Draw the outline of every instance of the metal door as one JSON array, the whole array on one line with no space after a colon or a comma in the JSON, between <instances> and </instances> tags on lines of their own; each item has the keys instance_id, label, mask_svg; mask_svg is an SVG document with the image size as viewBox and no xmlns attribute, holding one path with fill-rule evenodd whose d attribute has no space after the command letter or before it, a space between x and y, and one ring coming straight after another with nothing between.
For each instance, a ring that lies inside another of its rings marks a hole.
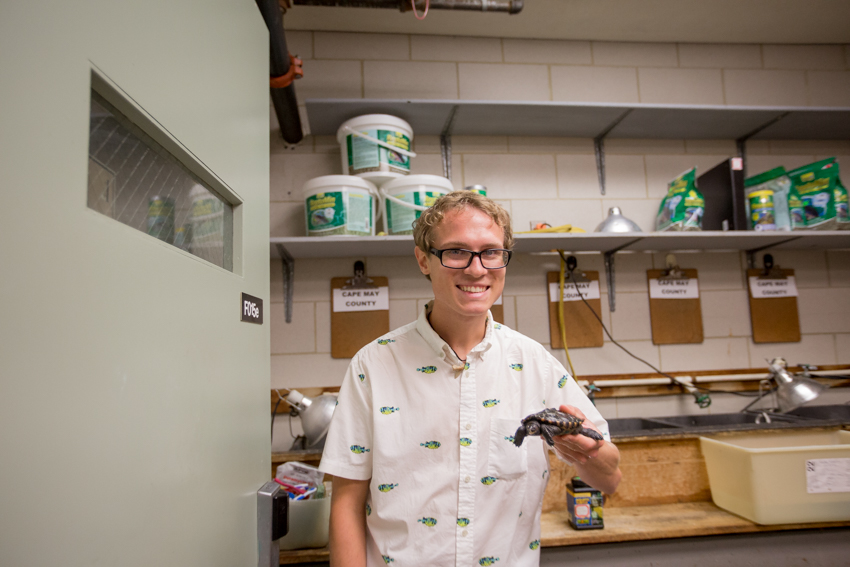
<instances>
[{"instance_id":1,"label":"metal door","mask_svg":"<svg viewBox=\"0 0 850 567\"><path fill-rule=\"evenodd\" d=\"M243 292L269 302L268 218L268 33L254 2L183 0L112 1L84 0L0 3L0 401L0 566L249 566L257 563L256 490L267 480L270 463L269 416L269 324L241 322ZM158 140L215 184L233 208L232 266L228 270L118 221L87 203L88 157L92 73L119 94L128 113L149 120Z\"/></svg>"}]
</instances>

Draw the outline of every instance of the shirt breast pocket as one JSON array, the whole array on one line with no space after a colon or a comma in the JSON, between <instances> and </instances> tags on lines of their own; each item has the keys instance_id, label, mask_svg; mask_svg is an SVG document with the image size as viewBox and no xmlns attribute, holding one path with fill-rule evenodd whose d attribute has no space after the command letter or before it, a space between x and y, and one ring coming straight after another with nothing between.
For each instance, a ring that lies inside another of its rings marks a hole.
<instances>
[{"instance_id":1,"label":"shirt breast pocket","mask_svg":"<svg viewBox=\"0 0 850 567\"><path fill-rule=\"evenodd\" d=\"M488 460L488 475L503 480L509 480L521 477L527 470L527 442L518 448L513 442L514 435L519 424L519 420L505 419L493 419L491 423Z\"/></svg>"}]
</instances>

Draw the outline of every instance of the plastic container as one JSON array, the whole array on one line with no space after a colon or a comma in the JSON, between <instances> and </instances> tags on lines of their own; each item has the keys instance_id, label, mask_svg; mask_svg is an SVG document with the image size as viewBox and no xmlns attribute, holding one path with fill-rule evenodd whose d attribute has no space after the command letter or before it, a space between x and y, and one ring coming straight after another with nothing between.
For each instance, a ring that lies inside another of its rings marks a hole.
<instances>
[{"instance_id":1,"label":"plastic container","mask_svg":"<svg viewBox=\"0 0 850 567\"><path fill-rule=\"evenodd\" d=\"M752 229L758 231L772 231L777 229L776 218L776 214L774 204L774 191L769 189L765 189L752 192L748 195L748 199L750 212L750 224Z\"/></svg>"},{"instance_id":2,"label":"plastic container","mask_svg":"<svg viewBox=\"0 0 850 567\"><path fill-rule=\"evenodd\" d=\"M376 216L379 212L377 208L377 188L370 181L353 176L332 175L314 178L306 182L302 188L305 201L305 219L307 236L374 236L375 230Z\"/></svg>"},{"instance_id":3,"label":"plastic container","mask_svg":"<svg viewBox=\"0 0 850 567\"><path fill-rule=\"evenodd\" d=\"M573 477L567 485L567 507L569 515L569 521L573 528L578 530L587 529L600 529L604 527L603 510L604 498L602 492L589 486L578 477Z\"/></svg>"},{"instance_id":4,"label":"plastic container","mask_svg":"<svg viewBox=\"0 0 850 567\"><path fill-rule=\"evenodd\" d=\"M349 175L355 175L369 180L379 186L393 179L410 174L410 159L417 156L411 150L413 138L412 128L406 121L390 115L374 114L360 116L344 122L337 131L337 139L340 145L342 162L342 171Z\"/></svg>"},{"instance_id":5,"label":"plastic container","mask_svg":"<svg viewBox=\"0 0 850 567\"><path fill-rule=\"evenodd\" d=\"M413 234L412 224L414 220L420 216L421 212L429 207L440 197L454 190L452 183L448 179L439 176L422 174L409 176L393 180L380 187L382 213L386 232L391 235L398 235Z\"/></svg>"},{"instance_id":6,"label":"plastic container","mask_svg":"<svg viewBox=\"0 0 850 567\"><path fill-rule=\"evenodd\" d=\"M719 439L700 437L701 448L706 464L713 501L719 507L757 523L767 525L850 520L850 431L779 433L774 432L756 433Z\"/></svg>"},{"instance_id":7,"label":"plastic container","mask_svg":"<svg viewBox=\"0 0 850 567\"><path fill-rule=\"evenodd\" d=\"M326 546L329 541L329 520L331 497L326 498L289 501L289 533L278 540L280 550L286 550L309 548L317 548Z\"/></svg>"}]
</instances>

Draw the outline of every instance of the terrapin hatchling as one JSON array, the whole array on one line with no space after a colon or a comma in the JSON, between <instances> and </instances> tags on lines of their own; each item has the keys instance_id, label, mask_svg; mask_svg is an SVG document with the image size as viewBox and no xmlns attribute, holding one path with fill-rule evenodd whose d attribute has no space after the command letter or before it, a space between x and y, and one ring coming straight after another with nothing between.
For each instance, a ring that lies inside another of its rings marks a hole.
<instances>
[{"instance_id":1,"label":"terrapin hatchling","mask_svg":"<svg viewBox=\"0 0 850 567\"><path fill-rule=\"evenodd\" d=\"M529 435L533 436L542 435L550 446L555 445L552 437L570 434L580 434L600 442L604 438L596 431L582 426L584 420L575 416L565 413L553 408L547 408L540 412L529 415L522 419L522 424L517 430L514 436L514 443L517 447L521 446L525 437Z\"/></svg>"}]
</instances>

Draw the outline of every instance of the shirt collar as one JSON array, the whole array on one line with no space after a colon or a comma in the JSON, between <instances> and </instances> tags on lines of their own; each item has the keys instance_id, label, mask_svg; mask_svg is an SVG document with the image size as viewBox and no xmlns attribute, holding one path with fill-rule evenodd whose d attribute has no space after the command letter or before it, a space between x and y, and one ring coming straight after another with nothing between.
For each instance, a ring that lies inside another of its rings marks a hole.
<instances>
[{"instance_id":1,"label":"shirt collar","mask_svg":"<svg viewBox=\"0 0 850 567\"><path fill-rule=\"evenodd\" d=\"M448 360L453 365L461 362L451 348L434 330L428 321L428 317L433 306L433 301L429 301L422 310L416 322L416 328L425 341L438 357ZM491 348L493 337L493 320L491 312L488 311L485 327L485 335L479 344L474 347L471 352L485 352Z\"/></svg>"}]
</instances>

